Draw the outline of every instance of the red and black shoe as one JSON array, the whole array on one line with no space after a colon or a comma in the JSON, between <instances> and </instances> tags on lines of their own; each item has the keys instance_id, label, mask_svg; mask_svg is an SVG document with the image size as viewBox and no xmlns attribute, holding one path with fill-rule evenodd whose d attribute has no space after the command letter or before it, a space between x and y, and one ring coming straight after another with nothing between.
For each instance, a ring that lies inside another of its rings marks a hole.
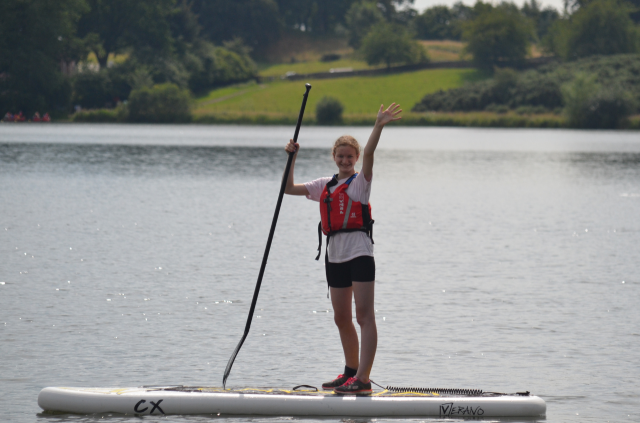
<instances>
[{"instance_id":1,"label":"red and black shoe","mask_svg":"<svg viewBox=\"0 0 640 423\"><path fill-rule=\"evenodd\" d=\"M371 383L365 383L355 377L351 377L342 385L334 389L334 392L337 394L350 395L348 394L359 395L367 395L372 393Z\"/></svg>"},{"instance_id":2,"label":"red and black shoe","mask_svg":"<svg viewBox=\"0 0 640 423\"><path fill-rule=\"evenodd\" d=\"M348 381L349 377L342 374L340 374L337 378L330 382L327 382L322 384L322 388L325 390L332 390L342 385Z\"/></svg>"}]
</instances>

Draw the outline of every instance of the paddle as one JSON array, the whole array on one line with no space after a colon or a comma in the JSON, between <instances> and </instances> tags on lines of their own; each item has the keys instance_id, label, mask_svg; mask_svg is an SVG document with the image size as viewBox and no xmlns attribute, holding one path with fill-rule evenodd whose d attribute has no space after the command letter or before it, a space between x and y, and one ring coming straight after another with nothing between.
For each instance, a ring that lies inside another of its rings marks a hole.
<instances>
[{"instance_id":1,"label":"paddle","mask_svg":"<svg viewBox=\"0 0 640 423\"><path fill-rule=\"evenodd\" d=\"M259 292L269 253L285 189L293 159L295 153L291 152L289 154L283 177L275 211L272 222L265 250L256 285L248 317L243 335L230 358L226 367L223 378L223 388L226 388L226 381L230 373L233 363L249 332ZM293 141L297 142L299 132L307 100L311 85L305 83L306 91L303 95L303 99L295 131Z\"/></svg>"}]
</instances>

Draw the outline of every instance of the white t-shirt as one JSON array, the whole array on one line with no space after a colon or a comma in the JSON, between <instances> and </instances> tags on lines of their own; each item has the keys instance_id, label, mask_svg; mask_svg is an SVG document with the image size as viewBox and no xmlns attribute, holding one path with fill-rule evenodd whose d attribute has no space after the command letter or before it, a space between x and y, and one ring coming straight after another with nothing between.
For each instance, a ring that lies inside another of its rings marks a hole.
<instances>
[{"instance_id":1,"label":"white t-shirt","mask_svg":"<svg viewBox=\"0 0 640 423\"><path fill-rule=\"evenodd\" d=\"M354 232L345 232L332 235L329 240L328 257L329 262L334 263L340 263L348 261L360 256L373 256L373 245L371 240L365 232L358 231ZM358 201L363 204L368 204L371 190L371 181L367 181L362 172L360 172L347 188L346 193L353 201ZM304 183L309 193L306 198L318 202L326 185L333 178L329 177L325 177ZM343 184L349 178L345 178L338 181L338 184L330 188L331 194L339 186Z\"/></svg>"}]
</instances>

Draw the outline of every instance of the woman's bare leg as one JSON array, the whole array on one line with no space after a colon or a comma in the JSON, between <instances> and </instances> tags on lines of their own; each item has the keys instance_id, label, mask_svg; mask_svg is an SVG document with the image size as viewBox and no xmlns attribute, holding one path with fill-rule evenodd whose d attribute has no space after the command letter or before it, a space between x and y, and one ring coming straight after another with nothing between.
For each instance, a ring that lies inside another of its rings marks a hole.
<instances>
[{"instance_id":1,"label":"woman's bare leg","mask_svg":"<svg viewBox=\"0 0 640 423\"><path fill-rule=\"evenodd\" d=\"M337 288L331 287L330 290L332 304L334 312L334 320L339 330L342 345L345 357L346 366L355 369L359 369L359 347L358 336L352 320L352 303L353 291L352 287L344 288Z\"/></svg>"},{"instance_id":2,"label":"woman's bare leg","mask_svg":"<svg viewBox=\"0 0 640 423\"><path fill-rule=\"evenodd\" d=\"M356 319L361 328L362 345L361 348L360 363L356 377L363 382L368 383L377 348L377 328L375 320L374 297L374 292L375 282L353 282L353 290L356 306Z\"/></svg>"}]
</instances>

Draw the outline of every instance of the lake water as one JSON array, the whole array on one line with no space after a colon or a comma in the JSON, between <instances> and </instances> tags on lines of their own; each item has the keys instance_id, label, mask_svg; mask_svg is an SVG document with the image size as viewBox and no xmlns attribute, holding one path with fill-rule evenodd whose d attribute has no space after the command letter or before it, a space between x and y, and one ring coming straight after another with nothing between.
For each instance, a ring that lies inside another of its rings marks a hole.
<instances>
[{"instance_id":1,"label":"lake water","mask_svg":"<svg viewBox=\"0 0 640 423\"><path fill-rule=\"evenodd\" d=\"M384 131L375 162L371 201L376 224L374 233L377 268L376 301L379 347L371 378L383 385L466 388L505 392L529 390L547 401L549 422L640 422L640 133L629 132L388 127ZM221 385L225 365L243 331L287 158L282 147L293 134L292 127L0 124L0 420L13 422L138 421L135 417L40 415L37 394L45 386ZM232 369L228 387L318 385L340 373L344 363L327 293L322 262L316 262L318 205L303 198L285 196L251 332ZM295 177L298 183L333 173L329 149L335 137L349 132L365 143L370 129L302 127ZM224 416L144 417L143 421L242 421L247 419ZM321 419L255 417L253 422L314 421ZM388 421L383 419L325 419L321 421Z\"/></svg>"}]
</instances>

